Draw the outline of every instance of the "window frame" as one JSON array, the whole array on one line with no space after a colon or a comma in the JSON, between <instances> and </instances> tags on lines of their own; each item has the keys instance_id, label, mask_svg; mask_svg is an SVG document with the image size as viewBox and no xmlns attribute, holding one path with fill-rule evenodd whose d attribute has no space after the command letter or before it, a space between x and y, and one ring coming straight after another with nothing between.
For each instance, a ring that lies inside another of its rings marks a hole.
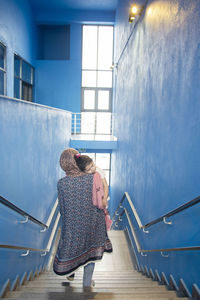
<instances>
[{"instance_id":1,"label":"window frame","mask_svg":"<svg viewBox=\"0 0 200 300\"><path fill-rule=\"evenodd\" d=\"M112 112L112 93L113 89L111 88L103 88L93 87L95 88L89 87L82 87L81 104L81 112ZM84 106L84 90L95 91L95 102L94 109L85 109ZM98 106L98 92L100 91L108 91L109 93L109 108L107 109L99 109Z\"/></svg>"},{"instance_id":2,"label":"window frame","mask_svg":"<svg viewBox=\"0 0 200 300\"><path fill-rule=\"evenodd\" d=\"M7 75L6 77L7 73L7 63L6 65L7 59L7 48L4 43L3 44L0 40L0 45L4 48L5 52L4 50L4 68L0 67L0 71L3 72L4 76L3 92L3 94L0 94L0 96L6 96L7 94Z\"/></svg>"},{"instance_id":3,"label":"window frame","mask_svg":"<svg viewBox=\"0 0 200 300\"><path fill-rule=\"evenodd\" d=\"M24 101L33 102L34 100L35 81L35 68L29 63L25 60L19 55L16 53L14 53L14 63L15 61L15 58L19 59L20 63L19 70L19 76L16 76L15 73L15 63L14 64L14 97L17 99L23 100ZM31 72L31 84L30 82L25 80L22 78L23 66L23 62L30 66ZM27 84L30 88L31 86L31 96L32 94L31 100L29 99L24 99L22 98L23 94L23 85L24 83L27 87ZM19 81L19 98L16 98L15 95L15 79L18 79Z\"/></svg>"},{"instance_id":4,"label":"window frame","mask_svg":"<svg viewBox=\"0 0 200 300\"><path fill-rule=\"evenodd\" d=\"M99 38L98 40L99 34L99 27L112 27L113 29L113 44L114 42L114 26L105 24L104 25L98 24L88 24L90 25L83 24L82 27L82 63L83 61L83 27L86 26L96 26L97 28L97 51L96 66L95 70L94 68L90 69L85 69L81 66L81 112L112 112L112 105L113 87L113 70L103 69L98 69L98 48ZM91 71L96 72L97 76L96 77L96 86L94 87L86 87L82 85L82 75L84 71ZM98 90L108 90L109 92L109 110L99 109L98 108ZM95 90L95 109L84 109L84 90ZM111 87L98 87L98 72L100 72L101 71L106 72L110 72L112 77L112 83ZM114 51L114 46L113 49L112 51ZM112 52L112 56L113 58L113 54Z\"/></svg>"}]
</instances>

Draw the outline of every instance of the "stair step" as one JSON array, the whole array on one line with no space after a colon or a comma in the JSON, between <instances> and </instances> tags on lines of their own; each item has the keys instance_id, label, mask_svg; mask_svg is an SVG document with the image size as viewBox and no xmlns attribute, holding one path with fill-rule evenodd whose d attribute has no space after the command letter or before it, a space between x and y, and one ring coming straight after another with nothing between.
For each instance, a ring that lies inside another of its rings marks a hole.
<instances>
[{"instance_id":1,"label":"stair step","mask_svg":"<svg viewBox=\"0 0 200 300\"><path fill-rule=\"evenodd\" d=\"M127 286L138 286L157 287L163 287L157 284L159 283L155 282L147 281L147 282L127 280L128 281L120 281L120 284L119 281L110 280L104 281L106 280L97 280L95 281L96 285L107 285ZM42 281L30 282L24 286L27 287L31 286L36 287L41 287L39 286L48 287L54 286L56 287L69 283L66 279L66 281L53 281L53 282L46 280L40 280ZM82 285L82 280L80 279L81 280L76 280L72 282L70 282L70 286L78 285Z\"/></svg>"},{"instance_id":2,"label":"stair step","mask_svg":"<svg viewBox=\"0 0 200 300\"><path fill-rule=\"evenodd\" d=\"M41 295L36 298L31 297L29 296L23 299L32 300L82 300L82 299L86 300L90 299L101 300L148 300L173 300L178 298L166 297L162 297L162 295L157 295L150 297L143 296L137 295L125 295L127 294L121 295L112 295L114 294L108 295L102 294L88 295L80 294L77 296L77 295L71 296L73 295L68 295L56 296L49 298L49 295ZM6 298L6 300L13 300L13 298ZM181 298L181 300L188 300L188 298ZM15 298L15 300L20 300L23 298Z\"/></svg>"},{"instance_id":3,"label":"stair step","mask_svg":"<svg viewBox=\"0 0 200 300\"><path fill-rule=\"evenodd\" d=\"M124 293L114 293L110 292L106 293L100 293L96 292L86 293L82 292L78 293L73 292L69 294L63 293L38 293L22 294L17 296L19 297L10 297L5 299L10 300L17 299L21 299L48 300L80 300L84 299L84 300L88 299L103 300L172 300L177 299L176 295L174 294L167 295L163 295L163 293L153 294L149 294L151 295L138 293L131 294L126 292ZM181 300L185 300L189 298L181 298Z\"/></svg>"},{"instance_id":4,"label":"stair step","mask_svg":"<svg viewBox=\"0 0 200 300\"><path fill-rule=\"evenodd\" d=\"M119 280L123 282L125 281L138 282L144 282L144 281L150 282L154 283L153 282L151 278L145 278L145 281L144 278L145 277L141 278L136 278L126 277L128 278L122 277L104 277L106 276L99 277L94 275L93 277L94 281L95 279L101 281L105 281L105 282L109 280L110 281L119 281ZM40 277L39 281L43 282L47 281L51 281L51 280L55 282L62 282L67 280L67 277L55 278L51 278L45 277L47 278L41 277ZM74 282L75 281L81 281L83 277L84 276L79 277L75 276ZM35 280L31 281L34 282L35 282Z\"/></svg>"},{"instance_id":5,"label":"stair step","mask_svg":"<svg viewBox=\"0 0 200 300\"><path fill-rule=\"evenodd\" d=\"M154 289L129 288L123 288L119 287L117 288L107 287L109 288L101 287L94 287L92 292L111 293L116 293L121 294L125 293L130 294L130 293L145 294L145 293L149 295L152 294L162 294L160 293L167 295L175 295L177 294L173 291ZM24 290L24 289L20 291L15 291L10 294L9 297L12 295L16 297L17 297L23 294L28 294L28 293L32 294L43 293L52 293L56 292L61 293L72 293L70 292L76 293L80 293L83 291L82 287L71 288L65 287L62 287L58 288L52 288L54 289L46 288L40 288L34 289L32 288Z\"/></svg>"}]
</instances>

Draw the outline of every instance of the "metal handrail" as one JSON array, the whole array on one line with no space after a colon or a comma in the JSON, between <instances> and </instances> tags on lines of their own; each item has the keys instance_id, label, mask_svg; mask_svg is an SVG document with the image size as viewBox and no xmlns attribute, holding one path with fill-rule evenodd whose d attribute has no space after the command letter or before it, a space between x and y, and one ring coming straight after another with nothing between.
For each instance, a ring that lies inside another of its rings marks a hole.
<instances>
[{"instance_id":1,"label":"metal handrail","mask_svg":"<svg viewBox=\"0 0 200 300\"><path fill-rule=\"evenodd\" d=\"M28 255L30 251L44 252L45 254L41 255L43 256L47 254L46 253L50 251L53 240L58 224L60 217L60 212L58 212L57 217L55 221L54 226L51 232L51 234L46 247L45 249L41 249L29 247L24 246L12 245L4 244L0 244L0 248L14 249L17 250L25 250L28 252L25 254L21 254L22 256L26 256Z\"/></svg>"},{"instance_id":2,"label":"metal handrail","mask_svg":"<svg viewBox=\"0 0 200 300\"><path fill-rule=\"evenodd\" d=\"M166 219L188 208L193 206L200 202L200 196L197 197L191 200L169 212L163 215L156 219L155 219L144 225L143 225L137 212L132 202L128 193L126 192L125 192L115 212L114 216L117 215L118 210L120 209L125 199L127 199L137 222L140 229L144 229L149 227L160 222L163 222L167 224L171 224L171 222L167 222Z\"/></svg>"},{"instance_id":3,"label":"metal handrail","mask_svg":"<svg viewBox=\"0 0 200 300\"><path fill-rule=\"evenodd\" d=\"M169 252L176 251L189 251L200 250L200 246L196 246L182 247L169 248L153 249L142 249L140 244L136 233L134 228L132 224L132 222L129 216L129 214L126 208L124 208L124 212L126 215L131 231L132 234L136 245L137 251L143 256L144 256L148 255L143 253L152 252L160 252L161 256L165 257L169 257L163 253Z\"/></svg>"},{"instance_id":4,"label":"metal handrail","mask_svg":"<svg viewBox=\"0 0 200 300\"><path fill-rule=\"evenodd\" d=\"M186 209L195 205L200 202L200 196L199 196L195 198L190 201L189 201L173 210L154 220L144 225L143 228L146 228L151 226L164 220L164 218L168 218Z\"/></svg>"},{"instance_id":5,"label":"metal handrail","mask_svg":"<svg viewBox=\"0 0 200 300\"><path fill-rule=\"evenodd\" d=\"M48 228L50 224L56 209L58 204L58 199L56 199L54 206L50 214L46 224L43 223L34 217L29 214L12 203L8 201L8 200L1 196L0 197L0 203L1 203L11 209L18 213L26 218L26 220L25 221L21 221L21 223L24 223L28 221L29 220L35 223L44 228L43 232L44 231Z\"/></svg>"},{"instance_id":6,"label":"metal handrail","mask_svg":"<svg viewBox=\"0 0 200 300\"><path fill-rule=\"evenodd\" d=\"M39 249L33 248L22 246L11 245L5 244L0 244L0 248L6 248L10 249L23 250L35 251L42 252L47 252L47 249Z\"/></svg>"}]
</instances>

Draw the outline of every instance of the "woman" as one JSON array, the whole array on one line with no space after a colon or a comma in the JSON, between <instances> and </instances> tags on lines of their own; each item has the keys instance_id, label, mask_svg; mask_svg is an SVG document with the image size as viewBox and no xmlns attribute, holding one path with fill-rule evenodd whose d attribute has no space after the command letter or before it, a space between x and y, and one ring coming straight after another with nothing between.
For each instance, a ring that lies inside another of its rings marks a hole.
<instances>
[{"instance_id":1,"label":"woman","mask_svg":"<svg viewBox=\"0 0 200 300\"><path fill-rule=\"evenodd\" d=\"M81 266L84 266L83 285L85 287L90 287L92 283L92 278L94 267L94 261L102 259L104 252L112 252L112 245L107 235L105 221L104 211L94 206L92 202L93 180L94 174L86 174L79 169L75 161L74 157L78 152L74 149L70 148L63 151L60 158L60 165L67 175L59 180L57 185L59 205L62 222L61 235L53 267L55 273L59 275L70 275Z\"/></svg>"}]
</instances>

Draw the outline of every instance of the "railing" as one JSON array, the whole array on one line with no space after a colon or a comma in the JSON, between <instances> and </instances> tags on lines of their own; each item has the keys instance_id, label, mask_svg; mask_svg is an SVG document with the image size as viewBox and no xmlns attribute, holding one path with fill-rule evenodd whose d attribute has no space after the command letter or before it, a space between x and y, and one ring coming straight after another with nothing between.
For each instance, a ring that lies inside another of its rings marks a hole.
<instances>
[{"instance_id":1,"label":"railing","mask_svg":"<svg viewBox=\"0 0 200 300\"><path fill-rule=\"evenodd\" d=\"M125 192L120 202L116 211L117 212L122 206L124 200L127 199L130 206L132 210L139 227L141 230L142 228L145 233L144 229L149 227L160 222L165 222L163 223L172 225L172 221L167 221L167 217L168 218L186 209L195 205L200 202L200 196L197 197L192 200L187 202L184 204L165 214L143 225L141 220L132 202L128 193L126 192ZM115 212L115 214L116 216L117 214Z\"/></svg>"},{"instance_id":2,"label":"railing","mask_svg":"<svg viewBox=\"0 0 200 300\"><path fill-rule=\"evenodd\" d=\"M54 226L52 230L51 234L46 247L44 248L46 249L40 249L23 246L13 245L4 244L0 244L0 248L5 248L19 250L26 250L26 252L21 254L21 256L26 256L31 252L29 251L38 252L44 252L40 255L43 256L44 256L50 251L55 234L58 224L60 218L60 214L59 212L55 221Z\"/></svg>"},{"instance_id":3,"label":"railing","mask_svg":"<svg viewBox=\"0 0 200 300\"><path fill-rule=\"evenodd\" d=\"M58 200L57 198L51 212L47 221L46 224L43 223L32 216L23 210L12 203L8 201L8 200L1 196L0 197L0 203L1 203L9 208L14 211L18 213L24 217L25 217L25 220L20 221L20 223L27 223L28 221L29 220L44 228L41 232L44 232L49 226L58 204Z\"/></svg>"},{"instance_id":4,"label":"railing","mask_svg":"<svg viewBox=\"0 0 200 300\"><path fill-rule=\"evenodd\" d=\"M100 135L109 135L113 134L113 114L110 112L82 112L80 113L72 113L72 134L81 134Z\"/></svg>"},{"instance_id":5,"label":"railing","mask_svg":"<svg viewBox=\"0 0 200 300\"><path fill-rule=\"evenodd\" d=\"M23 210L16 206L12 203L8 201L8 200L1 196L0 197L0 203L1 203L6 206L13 210L14 211L18 213L24 217L25 217L25 220L20 221L20 223L25 223L29 221L27 220L29 220L35 223L44 228L48 228L49 227L45 224L41 222L29 214L27 213Z\"/></svg>"},{"instance_id":6,"label":"railing","mask_svg":"<svg viewBox=\"0 0 200 300\"><path fill-rule=\"evenodd\" d=\"M25 216L25 220L20 221L20 223L25 223L29 220L35 223L44 228L41 232L44 232L50 225L57 208L58 204L58 199L56 199L56 200L50 214L46 223L46 224L43 223L38 220L32 216L13 204L6 199L4 197L0 196L0 203L8 207L21 215ZM32 248L24 246L14 245L0 244L0 248L6 248L18 250L26 250L26 253L21 254L21 256L27 256L31 250L32 251L42 252L44 253L40 256L45 256L47 252L49 252L50 251L53 240L58 224L60 217L60 213L58 212L51 234L46 247L45 249L40 249Z\"/></svg>"},{"instance_id":7,"label":"railing","mask_svg":"<svg viewBox=\"0 0 200 300\"><path fill-rule=\"evenodd\" d=\"M122 216L125 214L127 218L136 246L137 250L142 256L146 256L145 252L160 252L162 256L167 257L169 255L165 255L164 252L179 251L181 251L200 250L200 246L180 247L173 248L153 249L142 249L139 242L136 232L133 226L132 221L127 210L123 205L124 200L127 199L130 206L131 210L137 222L139 228L143 230L143 232L148 233L148 231L145 231L145 228L149 227L159 222L163 222L168 225L170 225L173 223L171 221L169 222L165 219L176 214L200 202L200 196L195 198L192 200L178 207L173 210L154 220L144 225L143 225L139 216L134 206L128 193L126 192L125 192L117 208L113 217L113 227L118 227L118 222L122 221Z\"/></svg>"}]
</instances>

